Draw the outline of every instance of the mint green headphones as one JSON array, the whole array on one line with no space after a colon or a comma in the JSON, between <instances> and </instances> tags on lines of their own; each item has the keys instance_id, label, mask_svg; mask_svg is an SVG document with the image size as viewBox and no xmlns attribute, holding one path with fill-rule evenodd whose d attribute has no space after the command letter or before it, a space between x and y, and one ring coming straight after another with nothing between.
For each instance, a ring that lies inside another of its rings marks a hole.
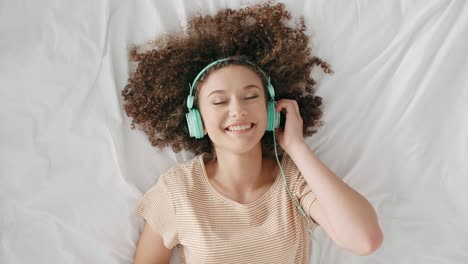
<instances>
[{"instance_id":1,"label":"mint green headphones","mask_svg":"<svg viewBox=\"0 0 468 264\"><path fill-rule=\"evenodd\" d=\"M190 136L199 139L204 137L203 125L200 112L197 108L193 108L194 98L193 94L193 89L196 85L196 83L203 73L209 68L219 63L224 61L231 60L231 58L223 58L215 61L211 63L202 70L196 77L191 86L189 83L190 89L190 93L187 98L187 107L190 111L186 114L186 118ZM275 93L273 86L270 82L270 78L259 68L253 63L249 61L243 61L257 68L262 74L267 81L267 87L270 98L267 104L267 126L266 131L274 131L275 128L279 127L280 119L280 113L275 110L276 103L274 99Z\"/></svg>"}]
</instances>

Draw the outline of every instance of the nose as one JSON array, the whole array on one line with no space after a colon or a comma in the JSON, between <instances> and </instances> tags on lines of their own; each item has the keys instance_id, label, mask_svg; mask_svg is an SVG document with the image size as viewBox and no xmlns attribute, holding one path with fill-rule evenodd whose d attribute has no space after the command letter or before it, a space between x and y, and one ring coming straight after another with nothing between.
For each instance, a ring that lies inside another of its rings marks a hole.
<instances>
[{"instance_id":1,"label":"nose","mask_svg":"<svg viewBox=\"0 0 468 264\"><path fill-rule=\"evenodd\" d=\"M238 118L239 117L245 116L247 113L246 107L240 102L237 100L233 100L230 107L230 116Z\"/></svg>"}]
</instances>

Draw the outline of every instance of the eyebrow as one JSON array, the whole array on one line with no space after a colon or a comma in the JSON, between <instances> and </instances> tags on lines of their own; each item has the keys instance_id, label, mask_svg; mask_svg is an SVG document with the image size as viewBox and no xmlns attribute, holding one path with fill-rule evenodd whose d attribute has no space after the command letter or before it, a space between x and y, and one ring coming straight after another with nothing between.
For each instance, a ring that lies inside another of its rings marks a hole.
<instances>
[{"instance_id":1,"label":"eyebrow","mask_svg":"<svg viewBox=\"0 0 468 264\"><path fill-rule=\"evenodd\" d=\"M260 89L257 85L251 84L248 85L242 88L245 90L251 88L256 88L260 90ZM212 94L219 93L225 93L225 90L215 90L211 92L210 92L208 96L209 98Z\"/></svg>"}]
</instances>

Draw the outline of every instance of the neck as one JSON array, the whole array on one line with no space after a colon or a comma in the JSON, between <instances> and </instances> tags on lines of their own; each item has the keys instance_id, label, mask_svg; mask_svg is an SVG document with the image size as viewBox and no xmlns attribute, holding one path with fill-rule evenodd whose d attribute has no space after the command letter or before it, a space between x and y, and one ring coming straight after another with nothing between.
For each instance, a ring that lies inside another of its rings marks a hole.
<instances>
[{"instance_id":1,"label":"neck","mask_svg":"<svg viewBox=\"0 0 468 264\"><path fill-rule=\"evenodd\" d=\"M212 176L216 181L237 192L242 192L254 190L264 185L271 177L272 163L267 159L262 158L261 144L246 153L239 153L216 151L217 158L213 162L213 167Z\"/></svg>"}]
</instances>

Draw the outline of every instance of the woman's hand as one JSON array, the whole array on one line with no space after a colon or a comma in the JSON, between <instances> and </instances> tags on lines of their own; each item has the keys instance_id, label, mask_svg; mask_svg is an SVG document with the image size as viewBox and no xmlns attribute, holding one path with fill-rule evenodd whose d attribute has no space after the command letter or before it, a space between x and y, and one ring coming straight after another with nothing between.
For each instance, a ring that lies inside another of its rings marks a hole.
<instances>
[{"instance_id":1,"label":"woman's hand","mask_svg":"<svg viewBox=\"0 0 468 264\"><path fill-rule=\"evenodd\" d=\"M281 128L278 128L275 130L276 136L281 147L288 153L295 147L305 143L303 135L303 121L296 100L286 99L281 99L276 102L276 111L280 112L285 109L286 115L286 120L284 130L283 132Z\"/></svg>"}]
</instances>

